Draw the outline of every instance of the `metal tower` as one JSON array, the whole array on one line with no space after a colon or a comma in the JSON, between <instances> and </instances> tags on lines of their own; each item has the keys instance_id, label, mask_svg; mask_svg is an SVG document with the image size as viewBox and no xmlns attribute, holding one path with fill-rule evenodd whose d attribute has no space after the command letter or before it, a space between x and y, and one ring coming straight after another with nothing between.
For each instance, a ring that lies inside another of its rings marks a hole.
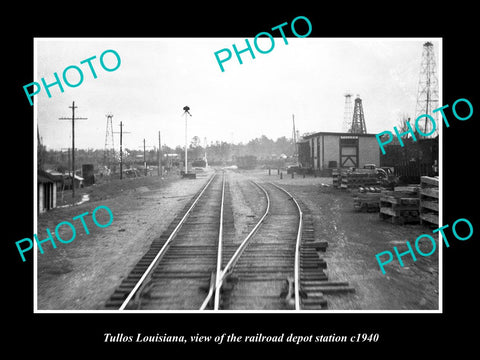
<instances>
[{"instance_id":1,"label":"metal tower","mask_svg":"<svg viewBox=\"0 0 480 360\"><path fill-rule=\"evenodd\" d=\"M344 116L343 131L346 132L350 130L353 116L352 97L354 95L348 92L344 94L345 98L345 109Z\"/></svg>"},{"instance_id":2,"label":"metal tower","mask_svg":"<svg viewBox=\"0 0 480 360\"><path fill-rule=\"evenodd\" d=\"M350 133L354 133L363 134L367 133L364 115L362 103L362 101L359 96L358 94L355 100L353 118L351 126L349 130Z\"/></svg>"},{"instance_id":3,"label":"metal tower","mask_svg":"<svg viewBox=\"0 0 480 360\"><path fill-rule=\"evenodd\" d=\"M295 123L294 114L292 114L292 121L293 125L292 132L292 140L294 148L293 154L293 158L294 158L296 162L298 159L298 153L297 136L297 132L295 127Z\"/></svg>"},{"instance_id":4,"label":"metal tower","mask_svg":"<svg viewBox=\"0 0 480 360\"><path fill-rule=\"evenodd\" d=\"M104 164L108 167L110 168L115 162L114 137L113 126L112 121L113 115L109 113L109 114L106 115L107 119L106 128L105 142L104 153Z\"/></svg>"},{"instance_id":5,"label":"metal tower","mask_svg":"<svg viewBox=\"0 0 480 360\"><path fill-rule=\"evenodd\" d=\"M434 119L438 125L436 113L432 113L432 110L438 108L439 100L439 88L436 70L436 63L433 45L431 42L426 42L423 46L422 58L420 68L420 72L418 88L416 108L415 115L415 119L422 114L430 114ZM421 131L426 134L430 133L432 129L432 124L426 117L425 120L418 124ZM436 136L438 132L438 129L430 136Z\"/></svg>"}]
</instances>

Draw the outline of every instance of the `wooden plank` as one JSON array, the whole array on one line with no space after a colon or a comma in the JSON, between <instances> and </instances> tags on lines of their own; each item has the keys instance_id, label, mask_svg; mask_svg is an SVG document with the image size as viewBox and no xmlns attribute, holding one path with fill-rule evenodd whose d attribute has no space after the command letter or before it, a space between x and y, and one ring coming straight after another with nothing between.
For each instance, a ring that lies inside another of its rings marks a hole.
<instances>
[{"instance_id":1,"label":"wooden plank","mask_svg":"<svg viewBox=\"0 0 480 360\"><path fill-rule=\"evenodd\" d=\"M419 186L420 185L408 185L406 186L395 186L394 189L395 192L401 192L413 194L418 194Z\"/></svg>"},{"instance_id":2,"label":"wooden plank","mask_svg":"<svg viewBox=\"0 0 480 360\"><path fill-rule=\"evenodd\" d=\"M414 217L418 216L418 211L415 209L395 209L387 207L381 207L380 209L380 213L392 216L399 217Z\"/></svg>"},{"instance_id":3,"label":"wooden plank","mask_svg":"<svg viewBox=\"0 0 480 360\"><path fill-rule=\"evenodd\" d=\"M403 192L393 192L389 191L391 192L386 192L382 193L381 200L382 201L389 202L395 204L399 204L408 203L413 204L419 201L418 196L416 195Z\"/></svg>"},{"instance_id":4,"label":"wooden plank","mask_svg":"<svg viewBox=\"0 0 480 360\"><path fill-rule=\"evenodd\" d=\"M351 292L355 292L355 288L348 286L314 286L309 285L305 286L301 286L307 293L307 297L309 291L312 291L326 293L340 293Z\"/></svg>"},{"instance_id":5,"label":"wooden plank","mask_svg":"<svg viewBox=\"0 0 480 360\"><path fill-rule=\"evenodd\" d=\"M421 189L420 190L420 195L428 196L431 197L439 199L439 192L438 188L423 188Z\"/></svg>"},{"instance_id":6,"label":"wooden plank","mask_svg":"<svg viewBox=\"0 0 480 360\"><path fill-rule=\"evenodd\" d=\"M438 202L425 200L421 200L420 203L420 209L424 208L436 211L438 212L439 210L439 206Z\"/></svg>"},{"instance_id":7,"label":"wooden plank","mask_svg":"<svg viewBox=\"0 0 480 360\"><path fill-rule=\"evenodd\" d=\"M386 201L382 198L380 201L380 206L383 207L387 207L399 210L415 210L419 208L420 203L419 199L413 199L411 202L410 199L406 200L400 199L396 202L392 202Z\"/></svg>"},{"instance_id":8,"label":"wooden plank","mask_svg":"<svg viewBox=\"0 0 480 360\"><path fill-rule=\"evenodd\" d=\"M421 176L421 184L426 184L438 187L439 185L439 178L437 177L435 177Z\"/></svg>"},{"instance_id":9,"label":"wooden plank","mask_svg":"<svg viewBox=\"0 0 480 360\"><path fill-rule=\"evenodd\" d=\"M381 207L380 209L380 213L392 216L397 216L397 212L391 209L392 208Z\"/></svg>"},{"instance_id":10,"label":"wooden plank","mask_svg":"<svg viewBox=\"0 0 480 360\"><path fill-rule=\"evenodd\" d=\"M398 198L397 198L393 196L386 195L382 195L380 199L381 202L386 202L390 203L395 204L399 203Z\"/></svg>"},{"instance_id":11,"label":"wooden plank","mask_svg":"<svg viewBox=\"0 0 480 360\"><path fill-rule=\"evenodd\" d=\"M314 241L305 242L301 245L307 247L323 248L328 246L328 241L316 240Z\"/></svg>"}]
</instances>

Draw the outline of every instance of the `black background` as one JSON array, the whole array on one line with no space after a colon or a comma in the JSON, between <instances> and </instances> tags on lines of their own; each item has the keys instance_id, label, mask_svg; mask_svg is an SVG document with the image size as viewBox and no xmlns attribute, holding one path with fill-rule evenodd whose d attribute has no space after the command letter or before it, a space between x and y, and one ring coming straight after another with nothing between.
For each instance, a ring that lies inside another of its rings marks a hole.
<instances>
[{"instance_id":1,"label":"black background","mask_svg":"<svg viewBox=\"0 0 480 360\"><path fill-rule=\"evenodd\" d=\"M476 281L474 274L480 230L476 208L477 198L477 124L479 111L477 42L473 34L478 21L473 6L456 2L436 6L402 2L384 2L374 6L359 2L331 4L316 1L302 8L298 3L277 3L249 6L245 3L197 4L193 7L184 2L179 10L166 3L110 3L105 10L95 4L87 3L36 5L10 11L2 25L4 37L3 70L7 83L3 91L3 132L5 159L11 159L3 165L3 224L4 234L2 242L3 274L3 327L7 334L2 336L7 347L22 353L29 351L45 353L55 357L77 354L93 355L101 349L111 354L131 349L157 352L158 356L166 356L162 351L172 349L177 353L186 350L225 352L246 349L253 354L256 349L265 348L269 353L280 350L284 356L297 356L300 350L313 350L312 356L319 357L332 351L340 355L346 350L381 355L416 356L420 353L432 354L461 347L463 353L475 345ZM35 80L33 73L33 37L227 37L252 38L257 34L301 15L307 17L312 23L312 37L443 37L443 103L451 106L446 112L451 126L443 131L443 224L451 224L459 218L467 218L474 224L474 235L467 241L456 241L451 234L450 248L443 248L443 314L224 314L33 314L33 258L27 255L27 262L22 263L14 242L33 235L33 142L37 132L33 125L33 108L29 106L22 86ZM322 343L302 345L284 344L187 344L128 344L102 343L106 332L134 335L138 332L148 335L163 334L191 336L197 334L214 336L229 333L240 335L320 334L355 335L359 333L378 333L381 339L376 343ZM468 121L457 121L451 112L453 101L465 97L473 104L474 114Z\"/></svg>"}]
</instances>

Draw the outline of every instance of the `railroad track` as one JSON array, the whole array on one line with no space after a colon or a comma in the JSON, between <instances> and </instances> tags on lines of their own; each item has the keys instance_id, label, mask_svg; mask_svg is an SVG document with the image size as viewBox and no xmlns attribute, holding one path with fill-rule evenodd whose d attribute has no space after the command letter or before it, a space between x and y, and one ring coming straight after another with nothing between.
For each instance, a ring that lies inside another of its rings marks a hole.
<instances>
[{"instance_id":1,"label":"railroad track","mask_svg":"<svg viewBox=\"0 0 480 360\"><path fill-rule=\"evenodd\" d=\"M204 287L209 287L212 275L216 270L218 242L220 230L219 225L225 182L224 176L219 176L216 172L204 186L185 207L161 236L153 241L151 247L135 266L128 276L122 282L106 303L106 308L110 308L122 310L144 309L149 310L186 310L198 309L206 295L198 289Z\"/></svg>"},{"instance_id":2,"label":"railroad track","mask_svg":"<svg viewBox=\"0 0 480 360\"><path fill-rule=\"evenodd\" d=\"M354 292L356 290L349 286L348 282L330 281L324 271L327 265L321 254L326 251L329 243L315 239L313 219L309 209L285 189L271 182L263 186L252 181L264 194L266 202L264 214L240 246L231 245L222 251L225 256L220 277L215 285L217 292L219 287L223 290L217 299L225 310L320 310L328 308L328 304L324 294L337 294ZM201 309L205 309L209 298L207 297Z\"/></svg>"},{"instance_id":3,"label":"railroad track","mask_svg":"<svg viewBox=\"0 0 480 360\"><path fill-rule=\"evenodd\" d=\"M255 183L263 191L266 202L264 216L268 216L255 232L247 241L241 256L234 256L235 248L231 246L224 250L225 258L223 264L224 271L228 274L226 287L222 294L222 308L226 310L286 310L299 308L295 301L298 297L295 292L296 260L297 238L302 225L301 212L297 211L296 206L289 196L273 184L260 185ZM290 292L288 286L288 279L290 279Z\"/></svg>"},{"instance_id":4,"label":"railroad track","mask_svg":"<svg viewBox=\"0 0 480 360\"><path fill-rule=\"evenodd\" d=\"M215 174L175 219L164 234L153 242L150 249L137 264L126 279L120 284L106 304L106 308L125 310L141 309L146 310L281 310L324 309L327 305L323 292L353 291L346 283L329 282L325 273L326 263L318 254L326 249L327 243L315 240L313 222L307 208L284 189L272 183L265 184L251 183L265 200L264 210L241 243L232 241L234 218L225 173L221 176Z\"/></svg>"}]
</instances>

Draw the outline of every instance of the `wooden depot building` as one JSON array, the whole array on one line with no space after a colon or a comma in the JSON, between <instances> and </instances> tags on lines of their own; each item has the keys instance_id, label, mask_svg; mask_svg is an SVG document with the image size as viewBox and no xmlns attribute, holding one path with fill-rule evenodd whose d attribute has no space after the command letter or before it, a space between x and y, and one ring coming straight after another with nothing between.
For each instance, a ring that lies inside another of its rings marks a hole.
<instances>
[{"instance_id":1,"label":"wooden depot building","mask_svg":"<svg viewBox=\"0 0 480 360\"><path fill-rule=\"evenodd\" d=\"M338 168L350 168L348 167L362 168L367 164L373 164L380 167L380 149L375 134L341 133L343 132L318 132L303 136L303 140L298 143L298 155L299 162L302 168L310 169L316 172L323 172L329 169Z\"/></svg>"}]
</instances>

